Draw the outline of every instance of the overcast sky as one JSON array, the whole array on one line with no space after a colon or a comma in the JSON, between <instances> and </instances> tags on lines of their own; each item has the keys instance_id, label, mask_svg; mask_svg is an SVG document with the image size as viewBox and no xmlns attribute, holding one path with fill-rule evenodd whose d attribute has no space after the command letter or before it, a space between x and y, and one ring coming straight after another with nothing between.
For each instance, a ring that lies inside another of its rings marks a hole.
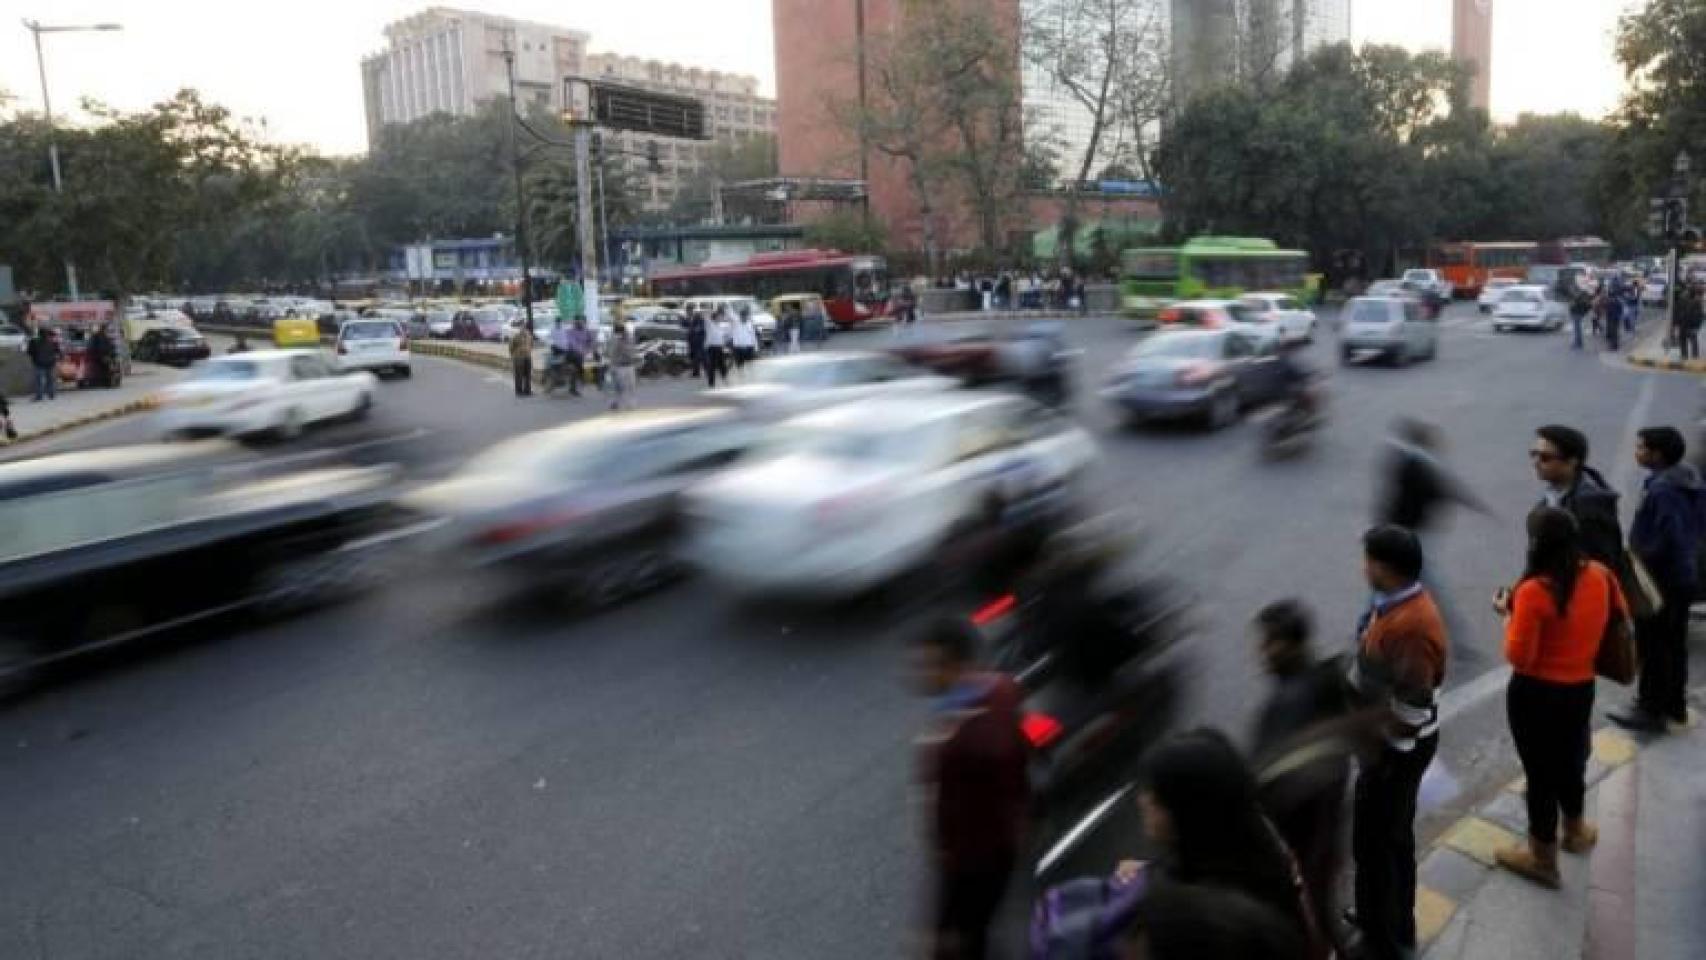
<instances>
[{"instance_id":1,"label":"overcast sky","mask_svg":"<svg viewBox=\"0 0 1706 960\"><path fill-rule=\"evenodd\" d=\"M85 96L125 109L140 109L187 85L247 116L265 120L271 139L312 145L329 152L358 152L366 145L359 63L362 56L383 47L382 26L432 4L418 0L275 0L268 2L217 0L19 0L7 10L48 23L121 22L124 32L47 35L48 78L57 113L63 116ZM757 76L766 92L774 92L770 0L472 0L459 6L588 31L594 51L626 53ZM1495 0L1493 113L1503 119L1524 112L1572 110L1597 117L1615 105L1623 81L1611 57L1611 29L1630 0ZM1353 0L1353 40L1398 43L1414 49L1450 46L1450 0ZM0 88L39 110L40 90L29 32L10 16L0 19Z\"/></svg>"}]
</instances>

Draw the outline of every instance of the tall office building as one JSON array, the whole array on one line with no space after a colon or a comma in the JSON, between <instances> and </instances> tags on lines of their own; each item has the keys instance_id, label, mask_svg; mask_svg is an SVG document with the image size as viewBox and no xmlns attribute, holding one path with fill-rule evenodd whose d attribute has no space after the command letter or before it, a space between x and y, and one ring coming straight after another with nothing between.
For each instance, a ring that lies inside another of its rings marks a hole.
<instances>
[{"instance_id":1,"label":"tall office building","mask_svg":"<svg viewBox=\"0 0 1706 960\"><path fill-rule=\"evenodd\" d=\"M776 133L776 101L759 95L757 78L614 54L595 54L587 57L587 75L657 92L694 97L704 102L707 127L716 142L735 142ZM667 210L686 180L697 171L710 144L703 141L674 140L625 133L612 136L612 142L621 145L634 180L643 186L640 197L642 206L649 211ZM651 171L643 158L633 155L644 153L646 140L658 140L661 171Z\"/></svg>"},{"instance_id":2,"label":"tall office building","mask_svg":"<svg viewBox=\"0 0 1706 960\"><path fill-rule=\"evenodd\" d=\"M1276 76L1321 47L1351 41L1351 0L1171 0L1172 47L1174 66L1173 82L1175 99L1181 103L1217 85L1237 81L1262 81Z\"/></svg>"},{"instance_id":3,"label":"tall office building","mask_svg":"<svg viewBox=\"0 0 1706 960\"><path fill-rule=\"evenodd\" d=\"M410 122L436 112L472 116L479 103L508 94L508 82L504 52L514 51L517 101L559 112L563 107L561 77L583 73L588 39L587 33L465 10L433 7L385 27L388 48L361 61L369 143L375 143L383 126Z\"/></svg>"},{"instance_id":4,"label":"tall office building","mask_svg":"<svg viewBox=\"0 0 1706 960\"><path fill-rule=\"evenodd\" d=\"M1452 52L1454 59L1469 66L1474 72L1471 89L1471 104L1484 111L1490 109L1490 84L1492 68L1492 0L1454 0Z\"/></svg>"}]
</instances>

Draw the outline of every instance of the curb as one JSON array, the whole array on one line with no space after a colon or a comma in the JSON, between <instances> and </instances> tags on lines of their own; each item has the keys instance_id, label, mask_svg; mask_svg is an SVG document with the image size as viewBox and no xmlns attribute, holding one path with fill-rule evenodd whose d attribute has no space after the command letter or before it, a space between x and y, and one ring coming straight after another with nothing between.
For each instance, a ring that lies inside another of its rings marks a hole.
<instances>
[{"instance_id":1,"label":"curb","mask_svg":"<svg viewBox=\"0 0 1706 960\"><path fill-rule=\"evenodd\" d=\"M1639 367L1677 372L1700 373L1706 374L1706 360L1696 359L1683 360L1664 357L1639 356L1631 355L1627 359L1630 364Z\"/></svg>"},{"instance_id":2,"label":"curb","mask_svg":"<svg viewBox=\"0 0 1706 960\"><path fill-rule=\"evenodd\" d=\"M1418 957L1425 957L1460 910L1476 897L1482 886L1498 872L1493 855L1498 850L1518 843L1526 833L1525 780L1519 776L1469 813L1457 819L1427 846L1425 853L1418 858L1415 909ZM1586 781L1590 804L1610 778L1633 763L1649 739L1638 739L1612 726L1593 731ZM1591 915L1595 906L1590 902L1582 906Z\"/></svg>"},{"instance_id":3,"label":"curb","mask_svg":"<svg viewBox=\"0 0 1706 960\"><path fill-rule=\"evenodd\" d=\"M57 423L33 431L21 432L16 439L0 442L0 448L9 448L86 426L154 409L159 403L157 395L150 394L138 399L110 408Z\"/></svg>"}]
</instances>

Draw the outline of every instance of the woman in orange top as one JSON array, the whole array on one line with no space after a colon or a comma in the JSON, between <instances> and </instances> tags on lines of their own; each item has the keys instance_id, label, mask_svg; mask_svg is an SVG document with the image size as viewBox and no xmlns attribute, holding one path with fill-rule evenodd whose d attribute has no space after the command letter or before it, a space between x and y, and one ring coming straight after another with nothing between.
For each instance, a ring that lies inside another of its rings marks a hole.
<instances>
[{"instance_id":1,"label":"woman in orange top","mask_svg":"<svg viewBox=\"0 0 1706 960\"><path fill-rule=\"evenodd\" d=\"M1583 818L1586 764L1589 753L1589 725L1594 693L1595 657L1610 616L1627 616L1625 603L1615 578L1604 566L1583 556L1576 519L1565 511L1543 506L1528 515L1529 546L1526 569L1514 592L1500 590L1494 607L1506 619L1505 654L1514 671L1507 692L1507 717L1525 775L1529 834L1526 844L1495 853L1499 865L1554 889L1559 883L1556 834L1559 811L1564 815L1563 847L1568 853L1587 853L1597 840L1597 829Z\"/></svg>"}]
</instances>

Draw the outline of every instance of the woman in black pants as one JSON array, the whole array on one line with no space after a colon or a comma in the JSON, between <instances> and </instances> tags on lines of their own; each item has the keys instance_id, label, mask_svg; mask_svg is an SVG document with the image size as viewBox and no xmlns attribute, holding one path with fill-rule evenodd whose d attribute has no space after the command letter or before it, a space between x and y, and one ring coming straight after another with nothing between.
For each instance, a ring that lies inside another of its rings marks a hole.
<instances>
[{"instance_id":1,"label":"woman in black pants","mask_svg":"<svg viewBox=\"0 0 1706 960\"><path fill-rule=\"evenodd\" d=\"M1542 506L1528 518L1529 545L1526 571L1514 591L1500 590L1494 605L1506 622L1505 653L1514 671L1507 690L1507 718L1527 781L1528 838L1525 843L1495 853L1499 865L1544 886L1558 888L1558 819L1564 815L1562 846L1567 853L1584 854L1597 842L1597 829L1584 818L1585 771L1589 752L1589 725L1594 693L1595 661L1601 639L1613 618L1627 619L1627 607L1615 576L1605 567L1584 557L1575 518L1565 511Z\"/></svg>"}]
</instances>

